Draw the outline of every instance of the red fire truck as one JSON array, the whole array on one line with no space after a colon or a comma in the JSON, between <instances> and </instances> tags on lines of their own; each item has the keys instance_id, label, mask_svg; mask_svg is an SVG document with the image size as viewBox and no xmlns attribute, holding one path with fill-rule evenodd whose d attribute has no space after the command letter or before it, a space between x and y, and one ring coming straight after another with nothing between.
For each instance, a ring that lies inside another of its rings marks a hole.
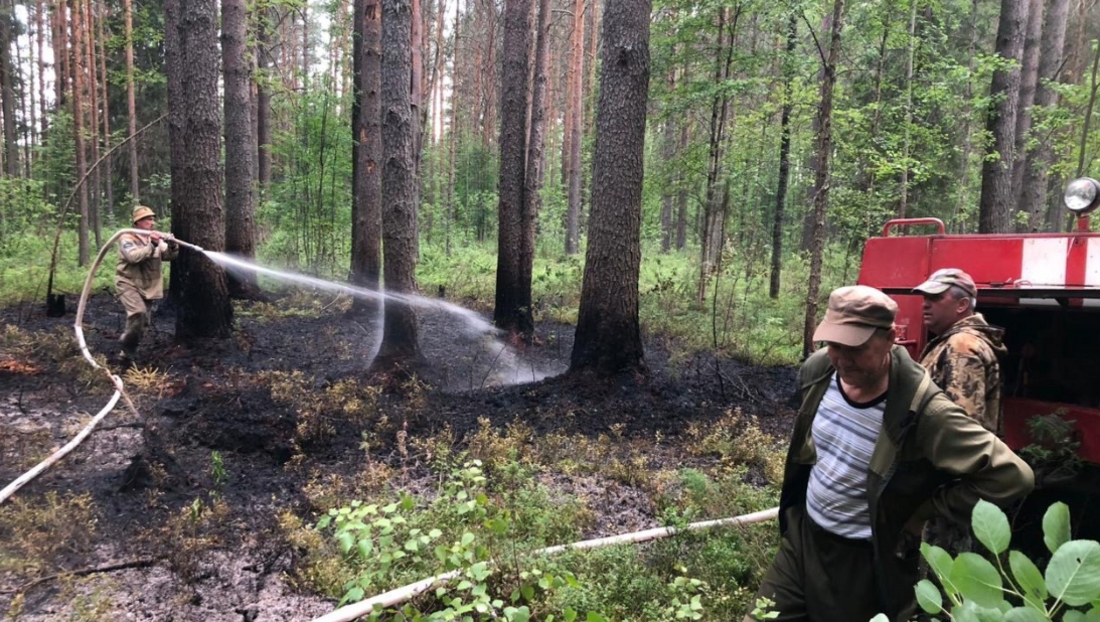
<instances>
[{"instance_id":1,"label":"red fire truck","mask_svg":"<svg viewBox=\"0 0 1100 622\"><path fill-rule=\"evenodd\" d=\"M876 287L891 295L898 302L898 339L916 359L929 339L922 320L922 297L910 291L939 268L961 268L972 276L978 288L978 309L990 324L1004 327L1008 355L1001 361L1003 380L1003 424L1005 441L1017 451L1035 442L1030 420L1055 413L1073 430L1064 442L1080 443L1076 453L1085 464L1072 479L1055 484L1049 481L1035 497L1044 507L1055 499L1066 500L1074 511L1074 524L1090 532L1100 531L1100 517L1087 515L1100 510L1092 495L1100 496L1100 379L1100 233L1090 233L1088 214L1100 206L1100 183L1087 177L1070 182L1064 197L1065 205L1077 218L1077 231L1066 233L947 235L943 221L931 217L887 221L880 236L866 242L858 283ZM909 235L903 231L934 228L931 234Z\"/></svg>"}]
</instances>

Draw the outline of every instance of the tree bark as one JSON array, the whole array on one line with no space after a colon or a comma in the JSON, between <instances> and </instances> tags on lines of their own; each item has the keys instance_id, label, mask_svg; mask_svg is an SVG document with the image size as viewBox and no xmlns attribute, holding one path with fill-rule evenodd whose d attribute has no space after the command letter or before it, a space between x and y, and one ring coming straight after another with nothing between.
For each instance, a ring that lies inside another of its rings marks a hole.
<instances>
[{"instance_id":1,"label":"tree bark","mask_svg":"<svg viewBox=\"0 0 1100 622\"><path fill-rule=\"evenodd\" d=\"M719 183L723 173L723 153L726 122L729 114L729 95L719 87L729 78L733 51L732 32L728 41L726 35L729 12L728 7L720 7L717 25L717 45L715 59L714 84L716 92L711 101L711 109L707 172L702 227L700 238L700 266L697 287L697 302L704 302L708 280L715 269L724 238L725 218L719 194Z\"/></svg>"},{"instance_id":2,"label":"tree bark","mask_svg":"<svg viewBox=\"0 0 1100 622\"><path fill-rule=\"evenodd\" d=\"M91 7L91 0L77 0L83 3L84 20L85 64L87 71L84 77L86 90L89 100L87 124L90 134L90 143L91 163L99 162L99 120L98 73L95 55L95 36L94 17ZM100 206L102 194L102 179L99 167L91 169L90 183L92 188L90 207L90 223L97 250L101 245L101 229Z\"/></svg>"},{"instance_id":3,"label":"tree bark","mask_svg":"<svg viewBox=\"0 0 1100 622\"><path fill-rule=\"evenodd\" d=\"M137 144L133 137L137 130L136 117L136 105L134 75L133 37L132 18L132 7L131 0L124 0L123 4L125 28L125 51L127 94L127 113L129 144L128 142L129 160L129 169L131 200L133 205L140 204L140 183Z\"/></svg>"},{"instance_id":4,"label":"tree bark","mask_svg":"<svg viewBox=\"0 0 1100 622\"><path fill-rule=\"evenodd\" d=\"M272 79L270 72L271 20L272 9L258 11L257 56L256 96L257 100L257 149L258 153L257 186L260 201L265 200L271 181L271 90L269 84Z\"/></svg>"},{"instance_id":5,"label":"tree bark","mask_svg":"<svg viewBox=\"0 0 1100 622\"><path fill-rule=\"evenodd\" d=\"M18 152L18 144L15 112L16 108L15 71L10 54L10 45L13 39L14 29L14 16L8 3L0 0L0 71L0 113L2 117L4 148L4 172L8 177L20 177L20 160Z\"/></svg>"},{"instance_id":6,"label":"tree bark","mask_svg":"<svg viewBox=\"0 0 1100 622\"><path fill-rule=\"evenodd\" d=\"M353 97L352 112L354 144L352 188L353 192L351 283L371 289L379 288L381 269L382 208L382 173L380 163L382 159L381 112L381 81L382 59L381 53L382 17L380 0L354 0L353 68ZM356 307L362 309L367 307L366 301L356 300Z\"/></svg>"},{"instance_id":7,"label":"tree bark","mask_svg":"<svg viewBox=\"0 0 1100 622\"><path fill-rule=\"evenodd\" d=\"M917 0L910 0L911 4L908 31L908 47L906 63L906 89L905 112L903 138L902 170L900 176L900 195L897 213L897 218L905 218L908 209L909 172L910 142L912 119L912 108L914 72L914 59L916 47ZM881 107L876 104L876 118Z\"/></svg>"},{"instance_id":8,"label":"tree bark","mask_svg":"<svg viewBox=\"0 0 1100 622\"><path fill-rule=\"evenodd\" d=\"M86 171L86 157L84 139L84 120L83 75L83 28L79 0L75 0L72 12L71 26L72 32L72 55L69 64L71 74L72 96L72 110L76 155L76 179L83 179ZM78 198L80 219L78 227L78 265L82 267L89 261L89 241L88 237L89 219L89 206L87 184L81 184L78 193Z\"/></svg>"},{"instance_id":9,"label":"tree bark","mask_svg":"<svg viewBox=\"0 0 1100 622\"><path fill-rule=\"evenodd\" d=\"M1022 188L1027 162L1027 145L1032 124L1033 107L1037 91L1042 32L1044 19L1044 0L1027 0L1029 4L1028 15L1022 58L1021 79L1018 94L1018 109L1015 135L1015 159L1012 173L1013 195L1016 207L1021 208L1020 201L1023 192ZM1024 232L1030 227L1028 222L1018 221L1015 228L1019 232Z\"/></svg>"},{"instance_id":10,"label":"tree bark","mask_svg":"<svg viewBox=\"0 0 1100 622\"><path fill-rule=\"evenodd\" d=\"M662 133L662 152L663 166L670 172L665 178L666 185L663 189L662 204L660 213L661 253L667 253L671 250L673 233L673 208L675 192L675 185L673 181L675 173L669 169L676 155L677 131L675 120L670 116L663 122ZM674 87L674 72L670 70L668 80L670 93Z\"/></svg>"},{"instance_id":11,"label":"tree bark","mask_svg":"<svg viewBox=\"0 0 1100 622\"><path fill-rule=\"evenodd\" d=\"M645 371L639 321L639 276L641 256L640 237L646 107L650 69L649 46L651 0L607 0L602 29L601 83L596 122L596 143L593 158L592 202L588 244L576 335L572 352L570 371L593 370L606 373Z\"/></svg>"},{"instance_id":12,"label":"tree bark","mask_svg":"<svg viewBox=\"0 0 1100 622\"><path fill-rule=\"evenodd\" d=\"M581 204L583 114L584 106L582 80L584 73L584 50L583 46L585 34L584 11L584 0L574 0L573 21L573 32L571 41L570 66L568 77L567 128L568 136L566 141L569 145L568 160L566 167L567 189L567 207L565 253L571 255L579 252L579 232Z\"/></svg>"},{"instance_id":13,"label":"tree bark","mask_svg":"<svg viewBox=\"0 0 1100 622\"><path fill-rule=\"evenodd\" d=\"M169 100L169 107L181 107L183 135L178 138L183 149L173 155L182 155L180 180L173 178L173 186L180 183L180 193L172 193L182 201L174 211L173 227L177 236L210 251L225 250L225 220L222 202L221 134L222 126L219 103L218 9L216 0L178 0L179 6L176 62L169 65L168 72L179 74L181 98ZM172 272L180 280L177 301L176 338L185 342L195 338L230 336L232 310L224 271L204 255L184 250L173 264Z\"/></svg>"},{"instance_id":14,"label":"tree bark","mask_svg":"<svg viewBox=\"0 0 1100 622\"><path fill-rule=\"evenodd\" d=\"M36 0L35 29L37 52L37 63L40 115L40 140L44 145L48 132L49 121L46 96L45 77L44 45L46 21L44 0Z\"/></svg>"},{"instance_id":15,"label":"tree bark","mask_svg":"<svg viewBox=\"0 0 1100 622\"><path fill-rule=\"evenodd\" d=\"M979 233L1005 233L1011 230L1014 200L1012 179L1016 142L1016 121L1018 110L1018 94L1021 76L1019 66L1011 69L994 71L990 94L994 102L989 111L987 119L987 128L994 139L983 163L981 195L979 209ZM997 37L996 52L1004 59L1020 64L1023 51L1023 41L1028 15L1028 3L1024 0L1002 0Z\"/></svg>"},{"instance_id":16,"label":"tree bark","mask_svg":"<svg viewBox=\"0 0 1100 622\"><path fill-rule=\"evenodd\" d=\"M528 4L522 0L505 0L504 16L503 70L501 88L500 168L498 214L498 256L495 298L494 322L501 329L526 333L524 308L531 301L523 299L521 258L524 221L523 217L527 128L526 124L528 93L527 73L530 44L530 13Z\"/></svg>"},{"instance_id":17,"label":"tree bark","mask_svg":"<svg viewBox=\"0 0 1100 622\"><path fill-rule=\"evenodd\" d=\"M455 219L455 193L457 126L457 110L459 99L459 55L460 29L463 13L456 1L456 14L453 32L452 67L452 85L450 97L449 151L449 159L447 189L447 215L445 239L445 253L449 257L452 251L452 230Z\"/></svg>"},{"instance_id":18,"label":"tree bark","mask_svg":"<svg viewBox=\"0 0 1100 622\"><path fill-rule=\"evenodd\" d=\"M825 222L828 204L830 158L832 147L832 123L833 93L836 80L836 71L841 49L841 38L845 0L834 0L827 57L823 65L820 104L817 115L817 134L815 138L817 157L814 188L811 263L806 302L804 330L803 357L809 356L813 348L812 336L816 327L818 303L824 248Z\"/></svg>"},{"instance_id":19,"label":"tree bark","mask_svg":"<svg viewBox=\"0 0 1100 622\"><path fill-rule=\"evenodd\" d=\"M382 42L381 88L383 164L382 174L384 279L386 291L392 294L415 293L417 288L415 279L416 253L416 224L418 197L415 173L416 113L411 104L411 83L413 72L411 59L413 15L409 0L382 0ZM412 307L398 300L389 297L385 303L383 339L375 365L392 369L409 363L419 356L417 337L417 319Z\"/></svg>"},{"instance_id":20,"label":"tree bark","mask_svg":"<svg viewBox=\"0 0 1100 622\"><path fill-rule=\"evenodd\" d=\"M688 216L688 190L685 180L686 176L681 170L678 174L677 184L678 188L676 234L676 250L682 250L686 247ZM679 152L684 153L689 146L691 119L681 119L680 124Z\"/></svg>"},{"instance_id":21,"label":"tree bark","mask_svg":"<svg viewBox=\"0 0 1100 622\"><path fill-rule=\"evenodd\" d=\"M254 175L252 170L254 137L252 133L251 96L251 64L246 42L248 17L245 0L221 0L222 22L222 49L224 81L225 159L225 251L247 259L255 259L255 208L253 200ZM253 297L259 292L255 273L250 271L244 274L228 274L228 292L231 297L244 298Z\"/></svg>"},{"instance_id":22,"label":"tree bark","mask_svg":"<svg viewBox=\"0 0 1100 622\"><path fill-rule=\"evenodd\" d=\"M520 218L519 271L515 301L518 305L511 314L517 322L509 327L529 338L534 332L532 304L532 277L538 215L541 207L541 190L543 185L545 165L547 78L550 41L550 28L551 7L550 0L540 0L538 7L537 30L531 103L522 209Z\"/></svg>"},{"instance_id":23,"label":"tree bark","mask_svg":"<svg viewBox=\"0 0 1100 622\"><path fill-rule=\"evenodd\" d=\"M111 153L111 140L108 80L105 45L107 39L104 35L104 24L107 15L100 14L97 20L97 38L100 69L102 113L103 148L105 153ZM103 162L104 172L104 184L106 211L114 209L113 165L114 159L113 154ZM101 9L106 10L105 4L101 3L94 6L97 12Z\"/></svg>"},{"instance_id":24,"label":"tree bark","mask_svg":"<svg viewBox=\"0 0 1100 622\"><path fill-rule=\"evenodd\" d=\"M798 14L792 11L788 18L784 65L783 101L780 116L780 136L779 169L777 185L774 221L773 221L769 296L773 299L777 299L780 291L782 264L783 231L786 199L790 174L790 151L791 135L790 120L793 109L794 54L797 44L797 32Z\"/></svg>"},{"instance_id":25,"label":"tree bark","mask_svg":"<svg viewBox=\"0 0 1100 622\"><path fill-rule=\"evenodd\" d=\"M1058 104L1058 93L1047 84L1057 81L1062 64L1070 0L1050 0L1042 33L1037 85L1034 105L1041 108L1050 108ZM1049 180L1048 170L1054 163L1054 153L1050 140L1039 140L1037 148L1027 153L1020 190L1020 209L1028 214L1028 230L1035 232L1043 228L1047 207L1047 191Z\"/></svg>"}]
</instances>

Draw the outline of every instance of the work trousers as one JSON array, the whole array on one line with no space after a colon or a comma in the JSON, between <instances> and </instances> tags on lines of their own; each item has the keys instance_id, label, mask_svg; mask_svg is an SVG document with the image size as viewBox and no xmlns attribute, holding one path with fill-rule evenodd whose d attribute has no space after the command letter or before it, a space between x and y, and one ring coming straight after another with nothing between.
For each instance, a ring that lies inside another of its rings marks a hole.
<instances>
[{"instance_id":1,"label":"work trousers","mask_svg":"<svg viewBox=\"0 0 1100 622\"><path fill-rule=\"evenodd\" d=\"M146 329L151 322L149 306L149 302L140 293L136 288L125 284L118 284L118 297L127 313L125 329L119 339L123 353L126 357L131 357L135 354Z\"/></svg>"},{"instance_id":2,"label":"work trousers","mask_svg":"<svg viewBox=\"0 0 1100 622\"><path fill-rule=\"evenodd\" d=\"M877 594L872 546L870 541L852 540L828 532L816 525L800 505L787 510L787 528L782 538L775 560L761 583L756 598L765 597L775 602L769 609L780 614L775 620L782 622L866 622L882 611ZM755 622L749 614L742 622Z\"/></svg>"}]
</instances>

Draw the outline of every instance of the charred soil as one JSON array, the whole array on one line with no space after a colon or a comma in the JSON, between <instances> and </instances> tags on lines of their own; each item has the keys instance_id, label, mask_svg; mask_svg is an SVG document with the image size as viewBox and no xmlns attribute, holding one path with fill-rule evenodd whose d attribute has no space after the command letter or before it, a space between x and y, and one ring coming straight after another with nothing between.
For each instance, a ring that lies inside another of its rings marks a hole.
<instances>
[{"instance_id":1,"label":"charred soil","mask_svg":"<svg viewBox=\"0 0 1100 622\"><path fill-rule=\"evenodd\" d=\"M598 511L584 536L607 535L660 525L660 517L644 482L645 470L673 469L719 459L698 450L699 430L724 419L743 422L777 443L789 436L796 377L793 369L759 367L702 353L684 355L656 335L646 338L647 376L609 378L564 374L572 344L572 326L541 324L534 345L511 347L490 336L472 334L453 316L437 311L419 314L421 359L407 374L385 375L368 372L378 336L377 319L369 313L353 316L346 301L288 293L273 302L238 305L232 339L184 344L174 343L174 316L169 308L157 313L133 368L124 376L137 408L137 416L120 405L78 449L0 506L0 611L24 620L95 619L207 621L307 620L332 610L336 600L310 592L296 577L300 556L279 523L289 513L309 522L330 507L373 487L429 488L433 452L489 452L485 440L523 429L510 437L535 446L541 437L597 439L608 463L633 464L643 473L616 477L593 465L570 472L545 472L546 482L565 491L583 490ZM44 308L24 306L0 309L0 482L7 484L69 439L110 399L111 386L79 356L72 334L72 315L47 319ZM116 367L117 339L125 318L113 297L101 294L90 301L84 323L90 349ZM385 465L385 481L367 481L371 465ZM764 481L764 468L755 464L745 478Z\"/></svg>"}]
</instances>

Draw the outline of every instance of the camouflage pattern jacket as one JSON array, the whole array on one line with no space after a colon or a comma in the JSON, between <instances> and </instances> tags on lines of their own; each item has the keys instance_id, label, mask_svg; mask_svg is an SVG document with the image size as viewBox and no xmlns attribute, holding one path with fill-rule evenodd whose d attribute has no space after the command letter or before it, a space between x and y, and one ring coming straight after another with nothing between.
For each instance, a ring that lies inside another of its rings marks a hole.
<instances>
[{"instance_id":1,"label":"camouflage pattern jacket","mask_svg":"<svg viewBox=\"0 0 1100 622\"><path fill-rule=\"evenodd\" d=\"M162 260L169 261L178 257L178 246L170 246L163 242L159 245L153 245L147 236L128 233L121 236L118 242L118 262L116 266L116 288L129 287L136 289L146 300L159 299L163 297Z\"/></svg>"},{"instance_id":2,"label":"camouflage pattern jacket","mask_svg":"<svg viewBox=\"0 0 1100 622\"><path fill-rule=\"evenodd\" d=\"M994 433L1001 433L1001 378L998 358L1007 352L1002 340L1005 330L988 324L981 314L975 314L957 322L943 334L928 343L921 356L920 364L929 370L933 380L953 402L961 407L973 418Z\"/></svg>"}]
</instances>

